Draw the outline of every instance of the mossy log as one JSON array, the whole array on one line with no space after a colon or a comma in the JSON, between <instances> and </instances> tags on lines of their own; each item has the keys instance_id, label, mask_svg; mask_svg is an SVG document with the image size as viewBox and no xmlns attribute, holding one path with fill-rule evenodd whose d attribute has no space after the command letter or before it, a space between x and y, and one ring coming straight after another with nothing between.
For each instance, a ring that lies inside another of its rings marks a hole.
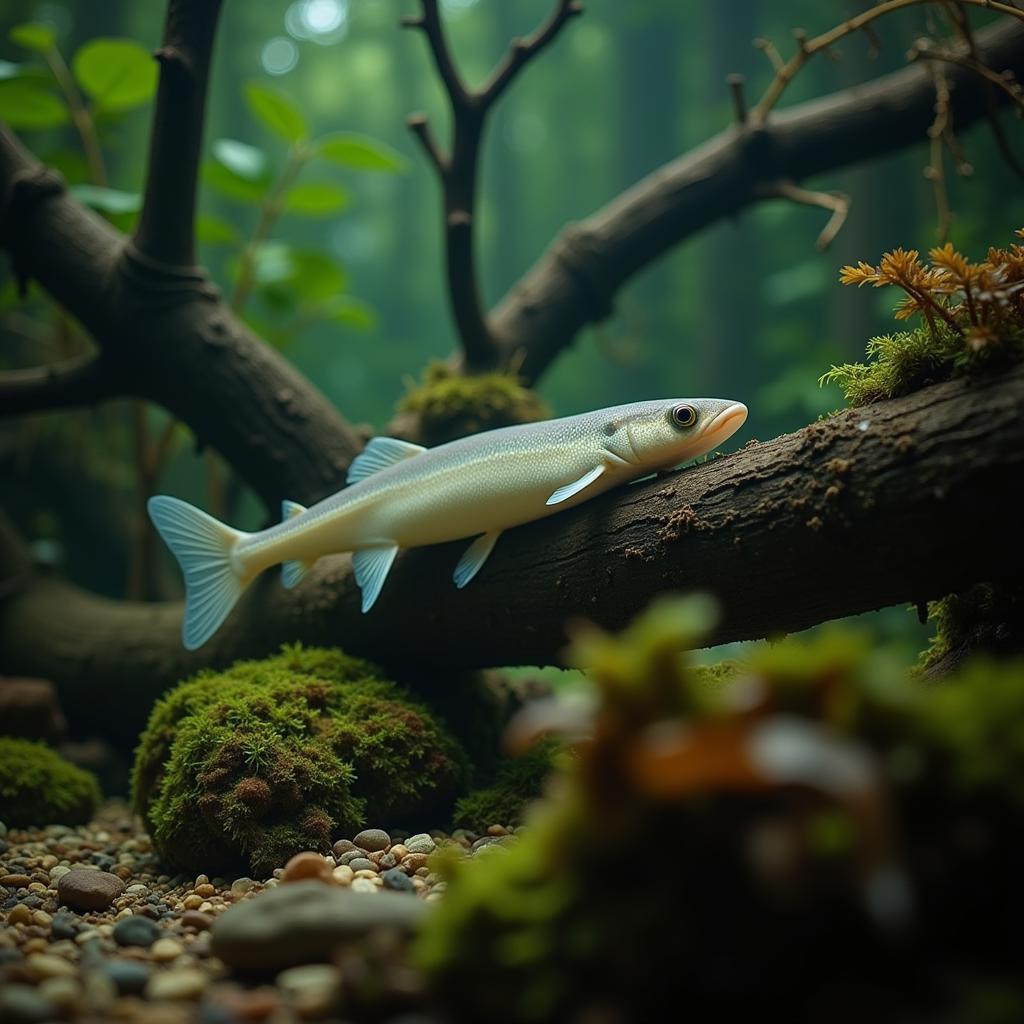
<instances>
[{"instance_id":1,"label":"mossy log","mask_svg":"<svg viewBox=\"0 0 1024 1024\"><path fill-rule=\"evenodd\" d=\"M1024 471L1024 365L1004 374L944 383L901 398L846 412L693 468L615 491L572 510L506 533L480 576L464 591L455 590L450 577L464 543L407 552L400 557L373 612L364 617L347 556L323 559L299 588L285 592L274 572L262 577L212 642L191 654L180 643L181 606L131 604L100 599L46 573L25 571L23 587L0 606L0 671L41 676L56 681L67 713L77 727L123 736L140 727L155 698L170 684L204 667L268 653L285 642L336 645L383 663L402 679L429 674L442 681L459 668L558 662L565 642L565 620L582 615L612 629L623 625L658 592L704 590L718 597L723 614L710 642L718 643L795 631L829 619L905 602L922 603L983 580L1019 578L1024 558L1020 537L1019 482Z\"/></svg>"}]
</instances>

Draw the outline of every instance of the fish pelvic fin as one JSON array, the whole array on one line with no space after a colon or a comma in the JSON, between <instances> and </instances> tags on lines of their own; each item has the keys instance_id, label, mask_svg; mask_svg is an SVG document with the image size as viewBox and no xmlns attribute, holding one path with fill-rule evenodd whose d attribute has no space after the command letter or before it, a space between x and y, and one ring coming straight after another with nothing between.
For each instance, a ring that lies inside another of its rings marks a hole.
<instances>
[{"instance_id":1,"label":"fish pelvic fin","mask_svg":"<svg viewBox=\"0 0 1024 1024\"><path fill-rule=\"evenodd\" d=\"M182 638L185 649L195 650L204 644L220 626L231 611L247 584L239 575L233 562L232 554L237 543L245 534L230 527L204 512L174 497L159 495L149 498L147 508L153 524L176 558L183 573L186 588L185 611L182 627Z\"/></svg>"},{"instance_id":2,"label":"fish pelvic fin","mask_svg":"<svg viewBox=\"0 0 1024 1024\"><path fill-rule=\"evenodd\" d=\"M282 563L281 576L283 586L287 589L292 589L300 582L312 567L313 563L299 560L292 560ZM306 507L296 502L285 499L282 503L282 521L285 522L307 511Z\"/></svg>"},{"instance_id":3,"label":"fish pelvic fin","mask_svg":"<svg viewBox=\"0 0 1024 1024\"><path fill-rule=\"evenodd\" d=\"M378 597L399 549L397 545L363 548L353 553L353 565L356 581L362 592L361 609L364 614L372 608Z\"/></svg>"}]
</instances>

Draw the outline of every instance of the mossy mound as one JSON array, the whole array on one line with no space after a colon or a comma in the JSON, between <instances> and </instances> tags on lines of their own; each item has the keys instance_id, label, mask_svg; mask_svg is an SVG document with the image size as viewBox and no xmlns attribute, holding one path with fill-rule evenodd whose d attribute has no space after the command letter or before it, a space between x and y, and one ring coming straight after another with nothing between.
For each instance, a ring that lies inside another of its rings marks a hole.
<instances>
[{"instance_id":1,"label":"mossy mound","mask_svg":"<svg viewBox=\"0 0 1024 1024\"><path fill-rule=\"evenodd\" d=\"M0 737L0 820L11 826L38 826L50 824L77 825L87 823L97 808L100 798L100 790L95 776L65 760L44 744L23 739Z\"/></svg>"},{"instance_id":2,"label":"mossy mound","mask_svg":"<svg viewBox=\"0 0 1024 1024\"><path fill-rule=\"evenodd\" d=\"M553 762L564 746L554 739L536 744L523 755L506 759L499 763L492 785L472 791L457 801L453 817L454 826L484 832L491 825L515 826L522 822L527 807L541 796L544 782L552 772Z\"/></svg>"},{"instance_id":3,"label":"mossy mound","mask_svg":"<svg viewBox=\"0 0 1024 1024\"><path fill-rule=\"evenodd\" d=\"M1007 986L1016 1006L1024 1006L1024 990L1004 944L1019 922L1017 849L1024 822L1024 665L979 663L942 687L925 687L852 634L832 630L809 641L777 644L729 670L735 681L714 687L679 654L707 625L706 605L661 602L619 637L593 631L575 645L600 694L589 740L538 807L518 842L501 855L444 864L451 884L418 940L417 954L448 1017L455 1021L655 1020L667 1005L700 1019L784 1016L794 1021L931 1019L927 1007L954 1007L948 1019L964 1019L964 992Z\"/></svg>"},{"instance_id":4,"label":"mossy mound","mask_svg":"<svg viewBox=\"0 0 1024 1024\"><path fill-rule=\"evenodd\" d=\"M464 784L466 758L441 721L394 683L381 679L375 666L333 650L292 647L269 659L238 663L222 673L206 672L178 687L156 705L138 748L133 775L133 800L164 860L179 870L208 873L242 867L261 877L300 850L327 850L334 838L357 831L367 823L384 826L415 823L431 812L442 813Z\"/></svg>"},{"instance_id":5,"label":"mossy mound","mask_svg":"<svg viewBox=\"0 0 1024 1024\"><path fill-rule=\"evenodd\" d=\"M417 415L419 422L419 440L429 446L440 444L457 438L487 430L541 420L549 416L549 411L536 393L526 387L513 375L497 372L475 375L457 375L445 363L434 363L427 367L422 384L411 389L399 402L399 411Z\"/></svg>"}]
</instances>

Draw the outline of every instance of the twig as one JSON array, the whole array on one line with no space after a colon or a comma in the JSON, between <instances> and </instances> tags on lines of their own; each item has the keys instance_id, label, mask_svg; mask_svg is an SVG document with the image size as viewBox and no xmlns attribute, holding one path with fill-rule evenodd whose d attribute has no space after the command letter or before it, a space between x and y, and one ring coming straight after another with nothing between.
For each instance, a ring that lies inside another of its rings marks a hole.
<instances>
[{"instance_id":1,"label":"twig","mask_svg":"<svg viewBox=\"0 0 1024 1024\"><path fill-rule=\"evenodd\" d=\"M951 131L950 104L950 95L948 83L943 66L937 62L929 62L929 70L932 75L935 89L935 118L928 131L929 141L930 161L924 171L925 177L932 183L937 214L937 235L940 243L944 243L948 238L951 218L943 157L943 144L947 134Z\"/></svg>"},{"instance_id":2,"label":"twig","mask_svg":"<svg viewBox=\"0 0 1024 1024\"><path fill-rule=\"evenodd\" d=\"M0 373L0 417L4 417L93 405L100 401L128 393L126 382L109 364L100 357L91 354L44 367Z\"/></svg>"},{"instance_id":3,"label":"twig","mask_svg":"<svg viewBox=\"0 0 1024 1024\"><path fill-rule=\"evenodd\" d=\"M104 161L100 147L93 118L57 46L51 46L44 52L44 57L59 86L67 101L72 120L81 142L92 183L98 186L107 187L108 179Z\"/></svg>"},{"instance_id":4,"label":"twig","mask_svg":"<svg viewBox=\"0 0 1024 1024\"><path fill-rule=\"evenodd\" d=\"M745 77L741 74L729 74L726 80L731 92L733 101L735 114L737 123L742 126L747 123L747 107L745 95Z\"/></svg>"},{"instance_id":5,"label":"twig","mask_svg":"<svg viewBox=\"0 0 1024 1024\"><path fill-rule=\"evenodd\" d=\"M790 181L779 181L759 189L759 194L767 197L776 196L804 205L819 207L831 211L831 216L816 240L816 249L823 251L831 244L847 218L851 205L851 198L840 191L825 192L806 189Z\"/></svg>"},{"instance_id":6,"label":"twig","mask_svg":"<svg viewBox=\"0 0 1024 1024\"><path fill-rule=\"evenodd\" d=\"M545 22L529 37L515 40L483 86L473 91L461 78L447 43L439 13L438 0L421 0L421 14L402 18L402 25L423 32L449 101L452 114L452 137L448 153L443 150L434 136L425 113L412 114L406 122L422 146L442 185L449 300L467 369L482 370L497 366L500 354L481 297L478 284L474 240L475 207L480 147L487 113L527 63L556 37L568 19L583 12L580 0L558 0Z\"/></svg>"}]
</instances>

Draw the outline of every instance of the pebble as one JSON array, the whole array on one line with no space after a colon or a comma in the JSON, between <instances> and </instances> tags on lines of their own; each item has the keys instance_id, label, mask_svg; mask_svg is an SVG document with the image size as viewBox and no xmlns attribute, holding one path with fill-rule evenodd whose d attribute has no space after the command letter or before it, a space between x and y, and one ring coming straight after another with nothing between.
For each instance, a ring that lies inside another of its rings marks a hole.
<instances>
[{"instance_id":1,"label":"pebble","mask_svg":"<svg viewBox=\"0 0 1024 1024\"><path fill-rule=\"evenodd\" d=\"M114 926L112 936L116 943L121 946L134 946L148 948L161 936L161 927L147 917L137 915L133 915L117 922Z\"/></svg>"},{"instance_id":2,"label":"pebble","mask_svg":"<svg viewBox=\"0 0 1024 1024\"><path fill-rule=\"evenodd\" d=\"M436 848L436 844L433 838L424 832L410 837L406 840L404 844L409 853L416 854L432 854Z\"/></svg>"},{"instance_id":3,"label":"pebble","mask_svg":"<svg viewBox=\"0 0 1024 1024\"><path fill-rule=\"evenodd\" d=\"M76 1009L81 998L81 987L76 977L49 977L39 984L39 993L53 1005L68 1014Z\"/></svg>"},{"instance_id":4,"label":"pebble","mask_svg":"<svg viewBox=\"0 0 1024 1024\"><path fill-rule=\"evenodd\" d=\"M58 897L61 903L80 911L99 911L107 909L114 900L123 893L125 886L123 881L114 875L103 871L79 867L71 870L60 878L57 884Z\"/></svg>"},{"instance_id":5,"label":"pebble","mask_svg":"<svg viewBox=\"0 0 1024 1024\"><path fill-rule=\"evenodd\" d=\"M357 849L355 843L346 839L336 841L333 847L333 855L338 859L346 853L355 851Z\"/></svg>"},{"instance_id":6,"label":"pebble","mask_svg":"<svg viewBox=\"0 0 1024 1024\"><path fill-rule=\"evenodd\" d=\"M185 952L184 946L178 941L174 939L165 937L161 938L154 942L150 948L150 954L153 960L157 962L168 962L174 960Z\"/></svg>"},{"instance_id":7,"label":"pebble","mask_svg":"<svg viewBox=\"0 0 1024 1024\"><path fill-rule=\"evenodd\" d=\"M358 857L349 861L347 865L353 872L365 871L367 870L376 873L376 868L372 861L365 857Z\"/></svg>"},{"instance_id":8,"label":"pebble","mask_svg":"<svg viewBox=\"0 0 1024 1024\"><path fill-rule=\"evenodd\" d=\"M31 954L27 957L26 965L31 975L36 979L41 980L46 978L69 977L76 975L77 967L69 961L59 956L41 952Z\"/></svg>"},{"instance_id":9,"label":"pebble","mask_svg":"<svg viewBox=\"0 0 1024 1024\"><path fill-rule=\"evenodd\" d=\"M145 990L152 973L151 969L144 964L126 960L113 960L104 964L102 970L103 975L113 984L119 994L126 995L135 995L140 994Z\"/></svg>"},{"instance_id":10,"label":"pebble","mask_svg":"<svg viewBox=\"0 0 1024 1024\"><path fill-rule=\"evenodd\" d=\"M415 929L425 910L423 903L399 893L380 891L368 880L354 880L351 888L327 887L313 880L276 888L233 906L217 919L212 930L211 952L230 967L243 970L279 970L302 963L327 959L338 945L348 940L361 937L379 927L409 934ZM358 882L364 882L378 897L371 901L352 896Z\"/></svg>"},{"instance_id":11,"label":"pebble","mask_svg":"<svg viewBox=\"0 0 1024 1024\"><path fill-rule=\"evenodd\" d=\"M358 877L353 880L350 888L353 893L368 894L377 894L377 887L371 879L364 877Z\"/></svg>"},{"instance_id":12,"label":"pebble","mask_svg":"<svg viewBox=\"0 0 1024 1024\"><path fill-rule=\"evenodd\" d=\"M10 888L26 888L32 883L32 878L28 875L17 873L13 873L0 876L0 885Z\"/></svg>"},{"instance_id":13,"label":"pebble","mask_svg":"<svg viewBox=\"0 0 1024 1024\"><path fill-rule=\"evenodd\" d=\"M403 871L398 868L392 868L383 872L381 876L385 888L388 889L403 892L415 892L415 888L410 878Z\"/></svg>"},{"instance_id":14,"label":"pebble","mask_svg":"<svg viewBox=\"0 0 1024 1024\"><path fill-rule=\"evenodd\" d=\"M326 882L331 881L331 869L322 855L311 850L294 855L286 864L281 877L282 882L294 882L302 880L317 879Z\"/></svg>"},{"instance_id":15,"label":"pebble","mask_svg":"<svg viewBox=\"0 0 1024 1024\"><path fill-rule=\"evenodd\" d=\"M34 987L22 984L11 984L0 987L0 1019L11 1024L40 1024L54 1019L56 1008Z\"/></svg>"},{"instance_id":16,"label":"pebble","mask_svg":"<svg viewBox=\"0 0 1024 1024\"><path fill-rule=\"evenodd\" d=\"M277 975L276 983L289 1003L304 1017L323 1017L328 1015L335 1009L339 999L341 984L341 974L336 966L325 964L310 964L290 968Z\"/></svg>"},{"instance_id":17,"label":"pebble","mask_svg":"<svg viewBox=\"0 0 1024 1024\"><path fill-rule=\"evenodd\" d=\"M28 924L32 921L32 912L28 906L19 903L10 910L7 916L7 920L9 925Z\"/></svg>"},{"instance_id":18,"label":"pebble","mask_svg":"<svg viewBox=\"0 0 1024 1024\"><path fill-rule=\"evenodd\" d=\"M370 852L385 851L391 844L391 836L383 830L372 828L363 830L356 835L353 840L354 845L364 851Z\"/></svg>"},{"instance_id":19,"label":"pebble","mask_svg":"<svg viewBox=\"0 0 1024 1024\"><path fill-rule=\"evenodd\" d=\"M58 912L53 918L51 922L51 934L55 940L67 940L74 939L79 930L79 924L77 920L73 915L66 912Z\"/></svg>"},{"instance_id":20,"label":"pebble","mask_svg":"<svg viewBox=\"0 0 1024 1024\"><path fill-rule=\"evenodd\" d=\"M196 1000L203 994L209 982L209 976L201 970L193 968L181 968L153 974L146 987L145 993L148 998L156 1000Z\"/></svg>"},{"instance_id":21,"label":"pebble","mask_svg":"<svg viewBox=\"0 0 1024 1024\"><path fill-rule=\"evenodd\" d=\"M231 887L231 892L233 896L241 896L252 890L257 884L253 879L246 876L233 880Z\"/></svg>"},{"instance_id":22,"label":"pebble","mask_svg":"<svg viewBox=\"0 0 1024 1024\"><path fill-rule=\"evenodd\" d=\"M180 922L183 927L193 928L198 931L206 931L213 925L214 918L208 914L197 910L189 910L181 915Z\"/></svg>"}]
</instances>

